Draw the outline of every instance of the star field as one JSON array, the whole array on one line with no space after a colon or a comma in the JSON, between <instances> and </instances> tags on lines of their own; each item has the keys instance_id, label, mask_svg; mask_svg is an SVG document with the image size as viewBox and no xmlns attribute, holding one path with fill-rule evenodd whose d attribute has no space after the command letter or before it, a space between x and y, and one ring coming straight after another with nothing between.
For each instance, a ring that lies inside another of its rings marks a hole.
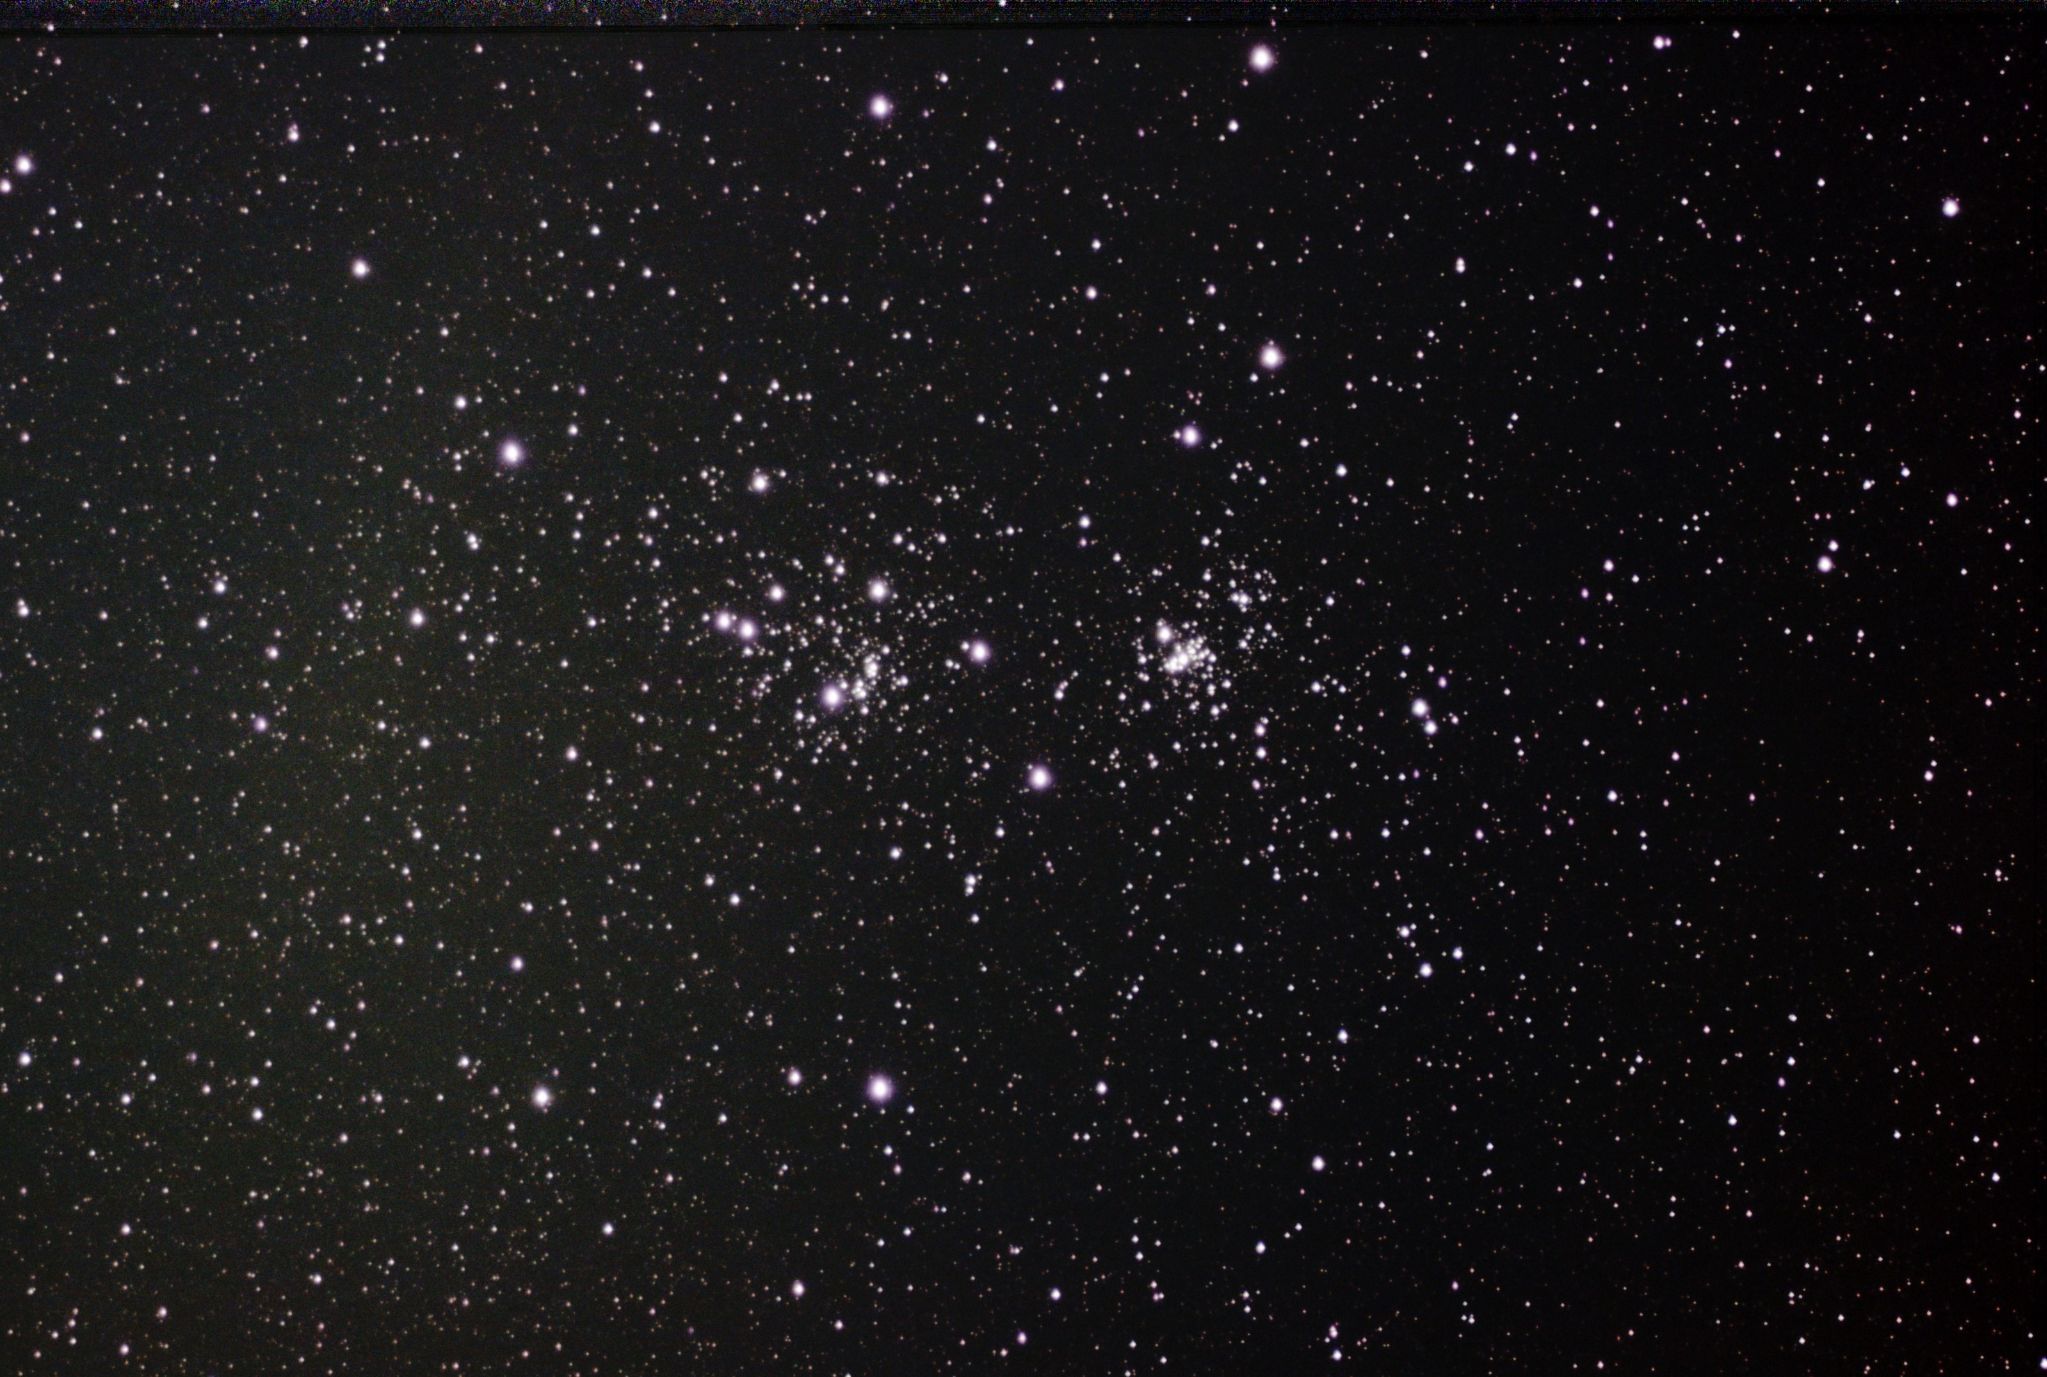
<instances>
[{"instance_id":1,"label":"star field","mask_svg":"<svg viewBox=\"0 0 2047 1377\"><path fill-rule=\"evenodd\" d=\"M0 966L0 1370L13 1373L1885 1372L2040 1371L2037 778L2039 406L2039 34L2009 17L1801 21L1081 26L664 32L10 33L0 61L0 882L9 938Z\"/></svg>"}]
</instances>

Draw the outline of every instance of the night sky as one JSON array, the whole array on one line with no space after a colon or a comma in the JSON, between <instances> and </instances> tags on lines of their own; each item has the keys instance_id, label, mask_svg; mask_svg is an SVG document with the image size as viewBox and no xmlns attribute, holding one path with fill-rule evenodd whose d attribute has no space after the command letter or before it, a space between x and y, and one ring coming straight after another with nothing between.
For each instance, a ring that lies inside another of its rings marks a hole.
<instances>
[{"instance_id":1,"label":"night sky","mask_svg":"<svg viewBox=\"0 0 2047 1377\"><path fill-rule=\"evenodd\" d=\"M12 1373L642 1374L2019 1372L2041 1368L2038 771L2041 29L1992 13L1868 21L1720 15L1718 22L923 27L662 32L10 33L0 46L0 1369Z\"/></svg>"}]
</instances>

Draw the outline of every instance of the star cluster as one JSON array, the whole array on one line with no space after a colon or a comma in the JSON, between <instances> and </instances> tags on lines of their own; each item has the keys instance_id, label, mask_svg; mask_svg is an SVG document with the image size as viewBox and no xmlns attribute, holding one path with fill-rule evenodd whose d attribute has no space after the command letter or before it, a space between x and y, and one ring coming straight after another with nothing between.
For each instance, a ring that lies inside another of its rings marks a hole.
<instances>
[{"instance_id":1,"label":"star cluster","mask_svg":"<svg viewBox=\"0 0 2047 1377\"><path fill-rule=\"evenodd\" d=\"M1989 17L1974 25L1082 27L663 33L14 34L0 60L0 555L0 883L10 938L0 970L0 1367L22 1373L1310 1371L2011 1371L2039 1366L2036 775L2038 407L2037 35Z\"/></svg>"}]
</instances>

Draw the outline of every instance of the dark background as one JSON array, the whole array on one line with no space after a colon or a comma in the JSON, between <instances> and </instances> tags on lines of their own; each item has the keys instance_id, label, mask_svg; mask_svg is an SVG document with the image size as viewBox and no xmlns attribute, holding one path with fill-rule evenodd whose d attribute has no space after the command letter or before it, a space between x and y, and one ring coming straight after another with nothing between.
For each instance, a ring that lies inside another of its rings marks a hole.
<instances>
[{"instance_id":1,"label":"dark background","mask_svg":"<svg viewBox=\"0 0 2047 1377\"><path fill-rule=\"evenodd\" d=\"M1296 1372L2024 1371L2039 1366L2036 778L2040 28L1979 19L680 33L10 34L0 46L0 559L0 1355L8 1372ZM1169 673L1158 628L1202 651Z\"/></svg>"}]
</instances>

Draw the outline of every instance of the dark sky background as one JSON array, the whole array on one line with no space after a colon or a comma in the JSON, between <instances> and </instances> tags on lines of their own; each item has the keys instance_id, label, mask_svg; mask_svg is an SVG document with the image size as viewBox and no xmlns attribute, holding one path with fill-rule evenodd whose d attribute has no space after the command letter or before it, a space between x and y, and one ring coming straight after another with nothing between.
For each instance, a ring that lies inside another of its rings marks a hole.
<instances>
[{"instance_id":1,"label":"dark sky background","mask_svg":"<svg viewBox=\"0 0 2047 1377\"><path fill-rule=\"evenodd\" d=\"M2040 1368L2037 775L2041 29L1974 19L693 32L10 34L0 46L0 1366L13 1373L955 1373L2028 1372Z\"/></svg>"}]
</instances>

